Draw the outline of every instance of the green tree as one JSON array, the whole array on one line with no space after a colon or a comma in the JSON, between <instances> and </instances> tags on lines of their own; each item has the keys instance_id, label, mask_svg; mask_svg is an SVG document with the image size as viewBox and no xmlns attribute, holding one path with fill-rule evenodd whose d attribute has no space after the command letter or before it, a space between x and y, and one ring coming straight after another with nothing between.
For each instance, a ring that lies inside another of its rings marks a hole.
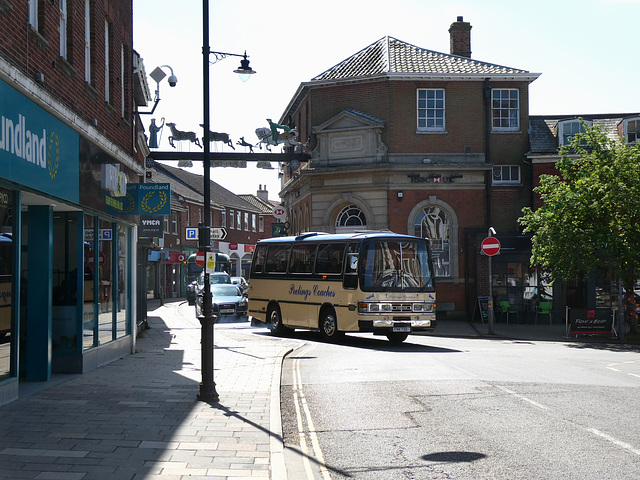
<instances>
[{"instance_id":1,"label":"green tree","mask_svg":"<svg viewBox=\"0 0 640 480\"><path fill-rule=\"evenodd\" d=\"M567 281L583 278L591 272L606 272L617 278L628 291L633 290L635 268L640 268L640 148L608 137L603 128L584 125L586 132L573 135L569 144L560 149L561 158L557 164L558 175L540 175L540 185L533 190L540 195L543 205L536 210L526 207L519 221L524 227L524 232L533 234L531 263L550 273L551 279L561 279ZM638 325L632 324L632 332Z\"/></svg>"}]
</instances>

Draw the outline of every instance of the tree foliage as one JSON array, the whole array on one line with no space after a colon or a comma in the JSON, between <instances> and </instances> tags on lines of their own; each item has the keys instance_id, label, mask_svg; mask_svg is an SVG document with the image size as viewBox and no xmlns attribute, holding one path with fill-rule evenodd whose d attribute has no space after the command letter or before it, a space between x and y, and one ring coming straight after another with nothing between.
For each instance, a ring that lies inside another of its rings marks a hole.
<instances>
[{"instance_id":1,"label":"tree foliage","mask_svg":"<svg viewBox=\"0 0 640 480\"><path fill-rule=\"evenodd\" d=\"M533 190L540 195L543 205L536 210L526 207L519 221L524 227L524 232L533 234L531 263L548 271L553 279L571 280L586 276L589 272L604 271L621 280L628 286L632 285L634 268L640 268L640 148L608 137L603 129L585 125L585 132L574 135L569 144L560 149L561 158L557 164L558 175L541 175L540 185Z\"/></svg>"}]
</instances>

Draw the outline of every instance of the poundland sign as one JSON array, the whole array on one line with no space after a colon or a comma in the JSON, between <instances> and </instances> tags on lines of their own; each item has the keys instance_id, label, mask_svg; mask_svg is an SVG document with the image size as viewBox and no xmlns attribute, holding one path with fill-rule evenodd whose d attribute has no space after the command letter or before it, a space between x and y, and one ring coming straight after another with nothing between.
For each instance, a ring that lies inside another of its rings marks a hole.
<instances>
[{"instance_id":1,"label":"poundland sign","mask_svg":"<svg viewBox=\"0 0 640 480\"><path fill-rule=\"evenodd\" d=\"M2 167L0 176L9 180L76 203L79 201L79 138L78 134L4 82L0 80L0 163Z\"/></svg>"}]
</instances>

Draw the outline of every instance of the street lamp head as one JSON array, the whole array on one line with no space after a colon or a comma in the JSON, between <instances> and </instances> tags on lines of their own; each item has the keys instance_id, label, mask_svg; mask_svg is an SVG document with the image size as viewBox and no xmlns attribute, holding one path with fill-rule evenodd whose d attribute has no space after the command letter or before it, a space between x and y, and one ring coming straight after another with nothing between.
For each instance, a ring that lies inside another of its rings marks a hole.
<instances>
[{"instance_id":1,"label":"street lamp head","mask_svg":"<svg viewBox=\"0 0 640 480\"><path fill-rule=\"evenodd\" d=\"M249 60L247 59L246 50L243 56L243 60L241 60L240 65L234 72L239 74L242 81L245 82L251 77L249 76L256 73L249 65Z\"/></svg>"}]
</instances>

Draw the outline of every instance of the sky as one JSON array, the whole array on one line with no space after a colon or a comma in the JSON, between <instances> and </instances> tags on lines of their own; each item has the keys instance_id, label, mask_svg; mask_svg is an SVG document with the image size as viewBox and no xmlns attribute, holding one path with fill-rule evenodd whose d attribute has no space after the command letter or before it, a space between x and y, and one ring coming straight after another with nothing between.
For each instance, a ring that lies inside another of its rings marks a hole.
<instances>
[{"instance_id":1,"label":"sky","mask_svg":"<svg viewBox=\"0 0 640 480\"><path fill-rule=\"evenodd\" d=\"M229 133L237 153L246 148L235 144L242 136L248 143L257 144L256 128L268 126L267 118L278 121L300 85L387 35L435 52L450 53L449 27L460 15L471 24L471 47L473 59L541 74L530 86L530 113L534 115L563 115L640 112L640 56L637 51L640 40L640 0L466 0L393 0L296 0L289 2L270 2L250 0L209 0L209 44L212 51L239 54L247 53L250 65L257 73L244 83L234 72L242 58L231 56L210 66L211 131ZM202 106L203 40L202 0L134 0L134 48L142 58L148 74L158 66L169 65L178 79L177 85L172 89L164 78L160 84L160 101L153 115L143 115L146 128L152 118L175 123L178 130L193 131L202 137L203 110ZM269 198L276 200L282 185L276 170L259 169L251 162L246 169L213 168L211 179L236 194L255 194L261 185L269 191ZM160 131L160 150L174 150L168 145L169 128ZM203 151L190 142L179 142L178 151ZM211 152L232 152L231 148L218 142L211 144ZM155 80L147 78L153 96L157 86ZM202 166L197 164L190 171L203 174Z\"/></svg>"}]
</instances>

